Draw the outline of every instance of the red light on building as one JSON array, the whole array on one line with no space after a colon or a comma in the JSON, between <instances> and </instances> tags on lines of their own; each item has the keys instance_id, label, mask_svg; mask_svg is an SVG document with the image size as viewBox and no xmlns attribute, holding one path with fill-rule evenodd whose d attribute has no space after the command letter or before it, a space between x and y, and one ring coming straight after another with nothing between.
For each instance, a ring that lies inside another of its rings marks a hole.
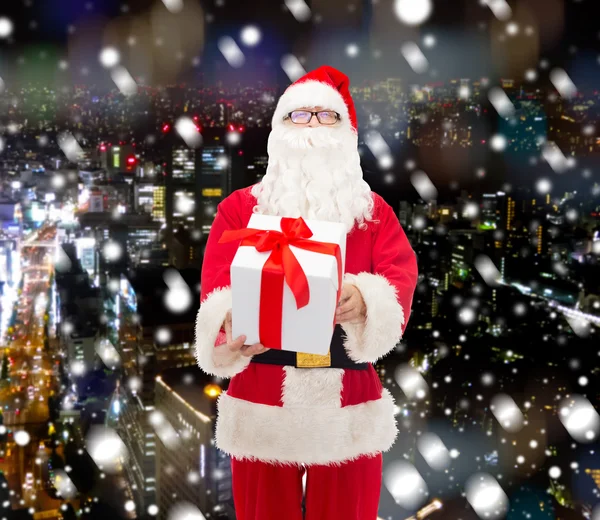
<instances>
[{"instance_id":1,"label":"red light on building","mask_svg":"<svg viewBox=\"0 0 600 520\"><path fill-rule=\"evenodd\" d=\"M165 133L169 132L170 128L170 125L168 124L164 124L162 128L162 132Z\"/></svg>"},{"instance_id":2,"label":"red light on building","mask_svg":"<svg viewBox=\"0 0 600 520\"><path fill-rule=\"evenodd\" d=\"M104 152L105 150L106 152L107 148L104 144L100 146L100 151Z\"/></svg>"},{"instance_id":3,"label":"red light on building","mask_svg":"<svg viewBox=\"0 0 600 520\"><path fill-rule=\"evenodd\" d=\"M230 124L228 126L228 130L230 131L234 131L235 129L234 125Z\"/></svg>"},{"instance_id":4,"label":"red light on building","mask_svg":"<svg viewBox=\"0 0 600 520\"><path fill-rule=\"evenodd\" d=\"M137 162L137 160L135 156L131 155L127 157L126 162L127 166L127 170L130 171L133 169Z\"/></svg>"},{"instance_id":5,"label":"red light on building","mask_svg":"<svg viewBox=\"0 0 600 520\"><path fill-rule=\"evenodd\" d=\"M243 132L245 131L245 127L243 126L239 126L238 132L239 130L239 132Z\"/></svg>"},{"instance_id":6,"label":"red light on building","mask_svg":"<svg viewBox=\"0 0 600 520\"><path fill-rule=\"evenodd\" d=\"M238 152L238 156L242 156L243 154L243 150L239 150Z\"/></svg>"}]
</instances>

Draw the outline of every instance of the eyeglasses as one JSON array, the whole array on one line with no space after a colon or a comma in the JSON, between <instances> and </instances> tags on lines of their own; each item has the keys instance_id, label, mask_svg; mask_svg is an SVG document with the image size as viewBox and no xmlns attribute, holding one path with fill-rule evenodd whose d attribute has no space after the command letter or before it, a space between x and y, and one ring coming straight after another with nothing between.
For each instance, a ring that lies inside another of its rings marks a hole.
<instances>
[{"instance_id":1,"label":"eyeglasses","mask_svg":"<svg viewBox=\"0 0 600 520\"><path fill-rule=\"evenodd\" d=\"M292 123L297 124L306 124L310 122L315 115L320 124L325 125L332 125L339 121L340 116L337 112L331 111L320 111L316 112L297 110L289 113L286 118L291 120Z\"/></svg>"}]
</instances>

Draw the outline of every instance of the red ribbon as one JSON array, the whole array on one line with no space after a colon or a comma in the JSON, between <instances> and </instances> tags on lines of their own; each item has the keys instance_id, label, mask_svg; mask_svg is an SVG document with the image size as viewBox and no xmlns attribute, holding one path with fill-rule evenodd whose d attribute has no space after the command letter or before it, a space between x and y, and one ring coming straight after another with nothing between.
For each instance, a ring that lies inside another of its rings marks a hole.
<instances>
[{"instance_id":1,"label":"red ribbon","mask_svg":"<svg viewBox=\"0 0 600 520\"><path fill-rule=\"evenodd\" d=\"M282 217L280 223L281 231L273 230L263 230L250 228L224 231L219 241L220 244L237 240L241 240L240 246L254 246L258 252L272 251L262 269L261 280L259 327L260 342L268 348L281 349L284 280L290 288L295 298L297 310L309 304L310 296L308 281L302 268L289 246L297 247L308 251L335 256L337 263L338 278L337 303L341 295L342 281L342 267L341 250L338 244L308 240L314 234L302 218L292 218Z\"/></svg>"}]
</instances>

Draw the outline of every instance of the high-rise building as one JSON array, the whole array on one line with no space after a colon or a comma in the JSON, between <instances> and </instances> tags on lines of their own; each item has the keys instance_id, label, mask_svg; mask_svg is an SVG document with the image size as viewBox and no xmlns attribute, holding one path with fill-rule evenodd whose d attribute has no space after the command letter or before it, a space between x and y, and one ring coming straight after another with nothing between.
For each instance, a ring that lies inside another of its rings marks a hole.
<instances>
[{"instance_id":1,"label":"high-rise building","mask_svg":"<svg viewBox=\"0 0 600 520\"><path fill-rule=\"evenodd\" d=\"M194 207L196 199L196 194L193 185L187 188L183 186L178 189L175 189L172 194L173 198L173 211L171 215L171 222L174 230L181 228L188 229L195 229L195 224Z\"/></svg>"},{"instance_id":2,"label":"high-rise building","mask_svg":"<svg viewBox=\"0 0 600 520\"><path fill-rule=\"evenodd\" d=\"M502 229L508 231L512 231L514 228L514 224L516 213L516 203L513 197L503 192L498 192L498 204L501 209L502 225Z\"/></svg>"},{"instance_id":3,"label":"high-rise building","mask_svg":"<svg viewBox=\"0 0 600 520\"><path fill-rule=\"evenodd\" d=\"M100 164L111 176L117 173L130 173L135 174L138 169L138 160L135 154L135 149L131 144L115 145L110 145L102 144L100 147Z\"/></svg>"},{"instance_id":4,"label":"high-rise building","mask_svg":"<svg viewBox=\"0 0 600 520\"><path fill-rule=\"evenodd\" d=\"M496 224L498 219L499 207L498 208L499 201L497 193L487 193L483 194L481 211L481 219L483 223Z\"/></svg>"},{"instance_id":5,"label":"high-rise building","mask_svg":"<svg viewBox=\"0 0 600 520\"><path fill-rule=\"evenodd\" d=\"M215 398L219 395L221 390L217 385L211 384L210 379L203 377L197 369L169 369L156 378L155 403L155 412L162 421L158 428L164 427L164 431L173 431L177 434L174 442L159 433L157 441L156 478L157 503L159 510L158 520L166 520L169 509L178 502L185 501L192 503L204 514L208 513L212 516L217 511L234 518L230 458L216 449L213 442L216 408Z\"/></svg>"},{"instance_id":6,"label":"high-rise building","mask_svg":"<svg viewBox=\"0 0 600 520\"><path fill-rule=\"evenodd\" d=\"M134 189L134 207L136 212L149 214L152 215L154 207L155 197L155 190L159 187L155 181L149 180L144 182L136 181ZM164 207L163 212L164 214Z\"/></svg>"},{"instance_id":7,"label":"high-rise building","mask_svg":"<svg viewBox=\"0 0 600 520\"><path fill-rule=\"evenodd\" d=\"M20 260L20 256L17 245L17 241L0 232L2 236L0 236L0 284L7 283L12 286L14 283L18 282L20 277L19 272Z\"/></svg>"},{"instance_id":8,"label":"high-rise building","mask_svg":"<svg viewBox=\"0 0 600 520\"><path fill-rule=\"evenodd\" d=\"M452 283L460 286L470 275L473 263L474 252L473 245L473 233L458 230L456 231L451 231L449 235L452 239L453 245L451 255L451 277Z\"/></svg>"},{"instance_id":9,"label":"high-rise building","mask_svg":"<svg viewBox=\"0 0 600 520\"><path fill-rule=\"evenodd\" d=\"M251 141L255 136L241 127L234 131L238 134L238 139L230 139L227 135L235 130L231 127L224 129L208 129L203 132L204 142L202 150L200 173L200 183L201 187L200 198L202 205L196 207L197 215L197 220L202 222L202 230L204 234L208 233L213 222L218 203L232 192L255 182L256 177L248 179L248 170L246 166L246 156L250 157L254 154L248 154L244 147L246 143ZM255 167L261 166L259 171L266 170L264 163L255 159L253 163Z\"/></svg>"},{"instance_id":10,"label":"high-rise building","mask_svg":"<svg viewBox=\"0 0 600 520\"><path fill-rule=\"evenodd\" d=\"M406 201L400 201L399 219L400 223L406 229L412 222L412 204Z\"/></svg>"},{"instance_id":11,"label":"high-rise building","mask_svg":"<svg viewBox=\"0 0 600 520\"><path fill-rule=\"evenodd\" d=\"M196 227L195 206L200 198L198 193L201 149L192 149L183 144L176 144L171 150L167 167L167 177L164 209L166 218L167 227L170 233L179 228L192 230Z\"/></svg>"},{"instance_id":12,"label":"high-rise building","mask_svg":"<svg viewBox=\"0 0 600 520\"><path fill-rule=\"evenodd\" d=\"M233 181L233 169L239 176L240 155L232 153L232 147L226 143L226 128L208 128L203 131L203 144L195 150L179 144L174 145L171 151L167 168L166 201L165 205L167 228L171 233L180 228L188 230L202 230L205 234L210 230L218 203L232 191Z\"/></svg>"},{"instance_id":13,"label":"high-rise building","mask_svg":"<svg viewBox=\"0 0 600 520\"><path fill-rule=\"evenodd\" d=\"M202 150L201 171L201 183L202 187L201 198L202 205L197 209L201 213L202 231L207 234L215 217L217 204L229 194L231 185L230 181L231 175L231 161L222 136L214 135L211 142L206 143Z\"/></svg>"},{"instance_id":14,"label":"high-rise building","mask_svg":"<svg viewBox=\"0 0 600 520\"><path fill-rule=\"evenodd\" d=\"M86 208L88 213L101 213L105 212L116 213L121 213L132 212L134 207L133 200L133 191L131 186L128 182L112 181L108 182L104 181L98 181L89 191L89 199L84 204L80 203L80 213Z\"/></svg>"},{"instance_id":15,"label":"high-rise building","mask_svg":"<svg viewBox=\"0 0 600 520\"><path fill-rule=\"evenodd\" d=\"M83 269L87 271L90 276L92 276L96 274L98 266L98 260L96 252L96 239L93 237L80 237L75 240L77 257L80 262Z\"/></svg>"},{"instance_id":16,"label":"high-rise building","mask_svg":"<svg viewBox=\"0 0 600 520\"><path fill-rule=\"evenodd\" d=\"M541 255L543 251L544 243L544 232L543 227L542 225L538 225L536 231L536 252Z\"/></svg>"},{"instance_id":17,"label":"high-rise building","mask_svg":"<svg viewBox=\"0 0 600 520\"><path fill-rule=\"evenodd\" d=\"M246 167L249 172L249 176L250 180L249 184L254 184L252 183L259 182L263 178L266 173L267 168L268 164L268 155L260 155L255 157L251 164Z\"/></svg>"},{"instance_id":18,"label":"high-rise building","mask_svg":"<svg viewBox=\"0 0 600 520\"><path fill-rule=\"evenodd\" d=\"M155 408L151 405L145 404L137 393L131 389L127 389L126 394L121 397L120 405L121 411L119 415L119 433L127 448L128 456L123 465L127 477L133 491L137 511L145 511L149 505L156 503L156 465L156 435L150 421L150 415Z\"/></svg>"},{"instance_id":19,"label":"high-rise building","mask_svg":"<svg viewBox=\"0 0 600 520\"><path fill-rule=\"evenodd\" d=\"M153 195L152 218L159 222L166 223L166 190L165 186L161 185L154 185L153 188Z\"/></svg>"},{"instance_id":20,"label":"high-rise building","mask_svg":"<svg viewBox=\"0 0 600 520\"><path fill-rule=\"evenodd\" d=\"M181 180L194 183L196 172L196 163L195 159L196 155L196 150L183 146L173 149L172 166L172 176L174 180Z\"/></svg>"},{"instance_id":21,"label":"high-rise building","mask_svg":"<svg viewBox=\"0 0 600 520\"><path fill-rule=\"evenodd\" d=\"M511 197L507 197L507 210L506 229L510 231L513 227L513 222L515 215L515 202Z\"/></svg>"}]
</instances>

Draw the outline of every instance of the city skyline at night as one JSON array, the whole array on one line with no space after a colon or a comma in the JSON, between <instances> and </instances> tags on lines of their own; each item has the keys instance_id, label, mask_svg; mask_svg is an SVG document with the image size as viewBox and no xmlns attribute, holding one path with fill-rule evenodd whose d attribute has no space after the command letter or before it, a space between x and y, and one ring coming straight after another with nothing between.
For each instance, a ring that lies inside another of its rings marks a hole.
<instances>
[{"instance_id":1,"label":"city skyline at night","mask_svg":"<svg viewBox=\"0 0 600 520\"><path fill-rule=\"evenodd\" d=\"M364 179L390 206L416 255L419 275L406 332L391 353L373 363L374 380L392 395L399 436L384 455L378 520L600 519L600 347L600 36L595 8L589 0L295 0L244 2L229 0L20 0L0 6L0 519L67 520L236 520L230 456L216 448L217 403L230 381L203 373L195 348L206 246L222 200L263 180L270 162L267 148L274 111L287 86L324 63L347 73L357 118L358 150Z\"/></svg>"}]
</instances>

